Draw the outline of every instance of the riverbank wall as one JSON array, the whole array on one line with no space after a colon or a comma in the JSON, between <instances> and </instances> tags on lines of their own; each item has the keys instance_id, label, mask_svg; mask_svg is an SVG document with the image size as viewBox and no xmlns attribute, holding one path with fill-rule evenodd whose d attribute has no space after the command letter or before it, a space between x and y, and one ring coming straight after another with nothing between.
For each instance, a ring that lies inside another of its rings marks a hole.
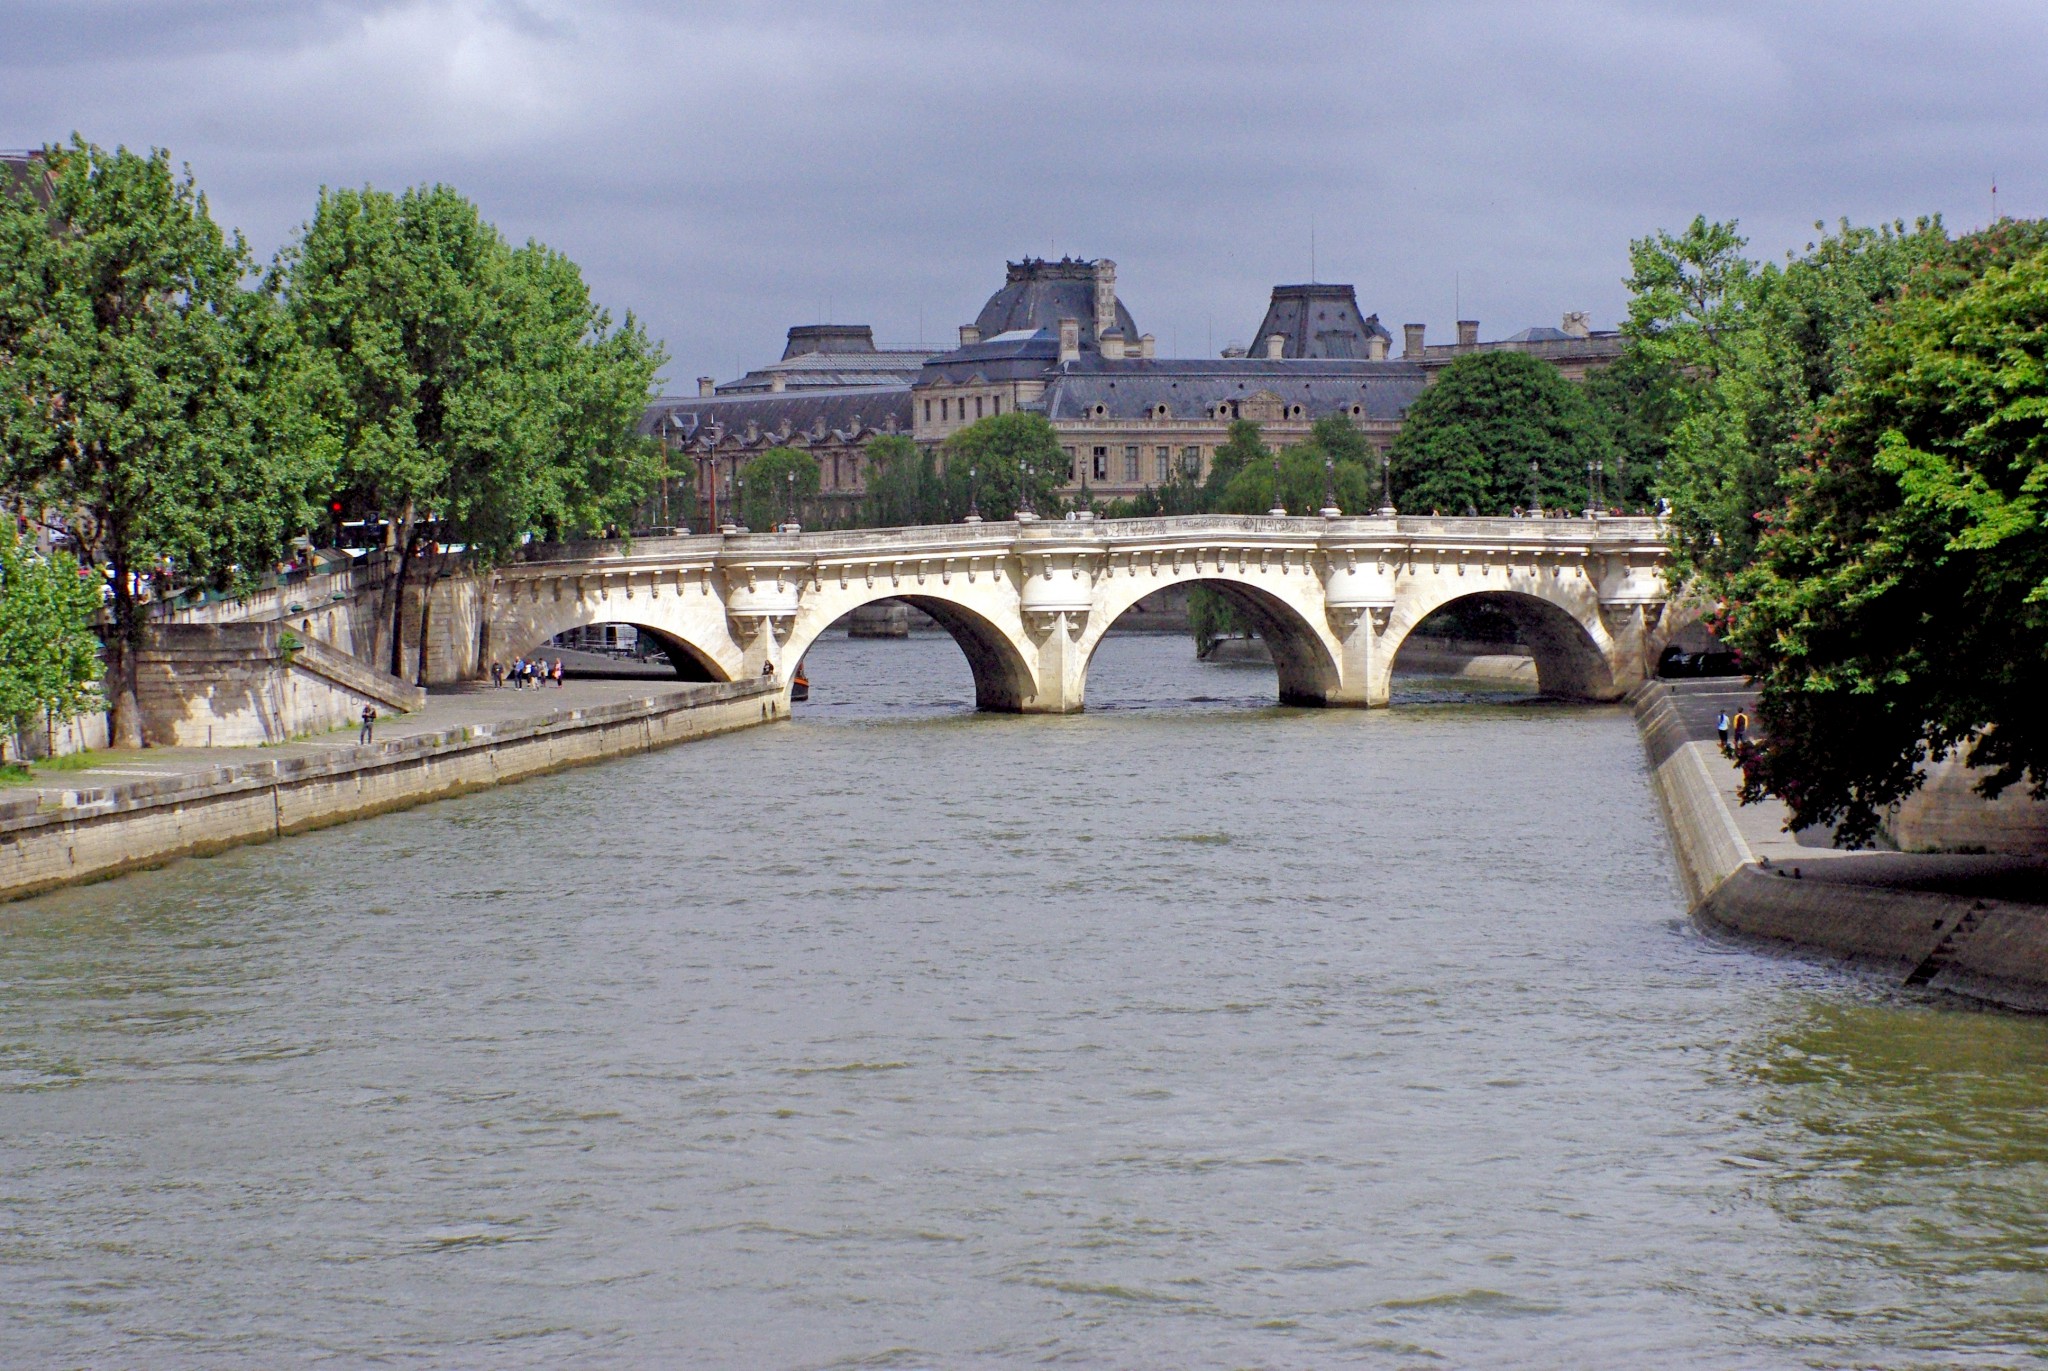
<instances>
[{"instance_id":1,"label":"riverbank wall","mask_svg":"<svg viewBox=\"0 0 2048 1371\"><path fill-rule=\"evenodd\" d=\"M491 724L469 724L372 745L324 747L307 755L261 758L116 785L89 787L0 802L0 900L17 899L59 887L396 810L549 772L769 722L785 716L778 682L751 681L674 687L658 694Z\"/></svg>"},{"instance_id":2,"label":"riverbank wall","mask_svg":"<svg viewBox=\"0 0 2048 1371\"><path fill-rule=\"evenodd\" d=\"M1720 753L1711 720L1723 708L1746 707L1751 697L1740 681L1653 682L1637 690L1631 702L1694 920L1712 932L1776 950L1840 961L1902 985L1946 991L2006 1008L2048 1013L2048 859L2020 855L1928 854L1838 851L1823 833L1785 833L1782 805L1739 805L1735 767Z\"/></svg>"}]
</instances>

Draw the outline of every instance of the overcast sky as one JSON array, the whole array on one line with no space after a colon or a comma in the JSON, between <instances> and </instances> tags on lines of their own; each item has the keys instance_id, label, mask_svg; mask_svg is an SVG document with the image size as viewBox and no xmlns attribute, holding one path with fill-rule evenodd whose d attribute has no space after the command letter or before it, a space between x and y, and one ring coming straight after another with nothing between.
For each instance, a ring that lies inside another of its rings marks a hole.
<instances>
[{"instance_id":1,"label":"overcast sky","mask_svg":"<svg viewBox=\"0 0 2048 1371\"><path fill-rule=\"evenodd\" d=\"M949 339L1001 282L1006 257L1069 254L1117 260L1121 297L1164 354L1203 355L1251 335L1274 283L1317 277L1356 284L1363 308L1446 341L1461 310L1493 338L1582 307L1611 327L1624 308L1627 241L1700 214L1740 220L1758 256L1805 244L1815 219L1871 221L1938 211L1959 228L2002 214L2048 213L2048 11L2039 0L1815 3L1224 3L670 4L560 0L134 0L5 0L0 51L0 147L28 147L79 132L102 145L163 146L194 169L216 212L268 258L306 218L320 185L453 183L512 238L539 237L579 260L600 300L637 313L671 350L670 389L774 358L791 323L870 322L883 344Z\"/></svg>"}]
</instances>

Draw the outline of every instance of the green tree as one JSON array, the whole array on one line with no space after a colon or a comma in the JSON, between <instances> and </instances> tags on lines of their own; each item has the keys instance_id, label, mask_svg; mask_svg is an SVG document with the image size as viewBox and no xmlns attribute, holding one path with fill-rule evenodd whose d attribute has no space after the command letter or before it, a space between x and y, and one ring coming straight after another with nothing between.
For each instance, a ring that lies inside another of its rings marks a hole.
<instances>
[{"instance_id":1,"label":"green tree","mask_svg":"<svg viewBox=\"0 0 2048 1371\"><path fill-rule=\"evenodd\" d=\"M1043 415L1015 412L981 419L951 435L941 447L945 493L944 520L964 519L972 502L986 519L1011 519L1020 506L1020 496L1028 492L1033 510L1041 515L1059 512L1059 493L1068 475L1069 461L1050 422Z\"/></svg>"},{"instance_id":2,"label":"green tree","mask_svg":"<svg viewBox=\"0 0 2048 1371\"><path fill-rule=\"evenodd\" d=\"M806 502L817 496L822 484L819 464L809 453L787 447L774 447L749 461L742 469L741 512L746 526L756 531L768 531L790 518L801 518Z\"/></svg>"},{"instance_id":3,"label":"green tree","mask_svg":"<svg viewBox=\"0 0 2048 1371\"><path fill-rule=\"evenodd\" d=\"M908 435L890 434L874 439L866 449L863 521L868 527L903 527L939 521L935 514L944 504L934 455L920 448Z\"/></svg>"},{"instance_id":4,"label":"green tree","mask_svg":"<svg viewBox=\"0 0 2048 1371\"><path fill-rule=\"evenodd\" d=\"M276 268L292 317L332 379L324 407L342 441L341 500L350 513L387 519L398 554L389 591L389 657L392 674L403 674L405 590L417 567L430 587L446 565L440 546L460 542L473 565L488 565L528 537L600 530L629 515L660 469L653 442L636 428L664 355L630 316L614 329L570 260L535 242L511 249L470 202L448 186L403 191L323 190L312 219ZM428 636L423 613L419 644L422 677Z\"/></svg>"},{"instance_id":5,"label":"green tree","mask_svg":"<svg viewBox=\"0 0 2048 1371\"><path fill-rule=\"evenodd\" d=\"M134 655L147 639L148 622L140 606L141 577L154 573L219 585L249 581L270 568L292 534L314 522L313 493L328 478L334 446L307 402L319 372L280 323L276 299L268 290L248 288L252 265L241 237L222 234L189 174L174 176L167 153L107 152L76 137L68 147L45 149L55 188L47 209L25 193L0 196L0 487L20 509L55 512L89 565L107 570L113 623L106 645L114 743L137 747L142 740L134 693Z\"/></svg>"},{"instance_id":6,"label":"green tree","mask_svg":"<svg viewBox=\"0 0 2048 1371\"><path fill-rule=\"evenodd\" d=\"M1264 442L1259 426L1253 421L1238 419L1229 423L1225 441L1215 449L1204 485L1204 505L1207 510L1222 511L1225 505L1225 493L1234 479L1247 468L1270 465L1272 451Z\"/></svg>"},{"instance_id":7,"label":"green tree","mask_svg":"<svg viewBox=\"0 0 2048 1371\"><path fill-rule=\"evenodd\" d=\"M1278 506L1297 516L1312 515L1324 508L1333 488L1338 508L1348 514L1368 513L1378 504L1378 495L1371 471L1359 460L1336 461L1313 436L1307 441L1284 448L1278 458ZM1224 489L1218 508L1222 513L1265 514L1275 507L1275 464L1270 457L1264 462L1253 462L1243 467Z\"/></svg>"},{"instance_id":8,"label":"green tree","mask_svg":"<svg viewBox=\"0 0 2048 1371\"><path fill-rule=\"evenodd\" d=\"M1681 576L1701 575L1710 587L1750 562L1761 530L1760 518L1781 501L1783 475L1800 464L1820 405L1837 389L1848 365L1858 330L1876 316L1912 275L1946 256L1950 245L1937 219L1865 229L1844 223L1780 265L1748 262L1735 224L1710 224L1701 217L1682 235L1659 234L1631 245L1630 369L1670 379L1668 394L1656 398L1667 426L1668 448L1660 489L1672 502L1673 538Z\"/></svg>"},{"instance_id":9,"label":"green tree","mask_svg":"<svg viewBox=\"0 0 2048 1371\"><path fill-rule=\"evenodd\" d=\"M100 693L100 642L91 625L101 606L100 579L82 572L76 561L63 551L39 558L10 533L0 544L0 715L18 735L40 724L46 749L54 747L54 728L104 703Z\"/></svg>"},{"instance_id":10,"label":"green tree","mask_svg":"<svg viewBox=\"0 0 2048 1371\"><path fill-rule=\"evenodd\" d=\"M1411 513L1503 515L1528 504L1533 487L1543 507L1579 507L1587 502L1587 463L1612 464L1614 454L1608 431L1584 391L1547 363L1520 353L1496 350L1463 357L1441 370L1435 382L1410 406L1388 456L1396 506Z\"/></svg>"},{"instance_id":11,"label":"green tree","mask_svg":"<svg viewBox=\"0 0 2048 1371\"><path fill-rule=\"evenodd\" d=\"M1761 742L1745 759L1744 797L1780 796L1798 824L1838 823L1837 840L1856 846L1873 837L1884 808L1919 785L1919 763L1961 749L1970 765L1988 768L1979 788L1990 794L2028 777L2036 797L2048 795L2048 732L2040 708L2048 693L2048 402L2048 224L2004 224L1956 244L1917 269L1873 323L1824 350L1840 360L1837 391L1822 406L1802 460L1781 475L1782 500L1767 513L1752 563L1730 575L1729 636L1758 676Z\"/></svg>"}]
</instances>

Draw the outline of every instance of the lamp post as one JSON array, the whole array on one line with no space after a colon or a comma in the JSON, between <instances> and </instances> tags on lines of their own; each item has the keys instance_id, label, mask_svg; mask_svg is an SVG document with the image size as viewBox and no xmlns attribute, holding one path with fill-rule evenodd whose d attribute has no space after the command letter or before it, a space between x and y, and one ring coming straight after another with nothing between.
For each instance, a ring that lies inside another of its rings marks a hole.
<instances>
[{"instance_id":1,"label":"lamp post","mask_svg":"<svg viewBox=\"0 0 2048 1371\"><path fill-rule=\"evenodd\" d=\"M1338 505L1334 484L1334 454L1326 454L1326 484L1324 505L1320 512L1325 519L1332 519L1340 516L1342 512Z\"/></svg>"},{"instance_id":2,"label":"lamp post","mask_svg":"<svg viewBox=\"0 0 2048 1371\"><path fill-rule=\"evenodd\" d=\"M1288 513L1282 500L1281 487L1281 472L1279 455L1276 450L1271 457L1273 481L1273 503L1268 512L1270 516L1283 517Z\"/></svg>"},{"instance_id":3,"label":"lamp post","mask_svg":"<svg viewBox=\"0 0 2048 1371\"><path fill-rule=\"evenodd\" d=\"M734 482L737 492L734 504L734 522L740 531L747 531L743 521L745 516L744 505L744 476L734 476Z\"/></svg>"},{"instance_id":4,"label":"lamp post","mask_svg":"<svg viewBox=\"0 0 2048 1371\"><path fill-rule=\"evenodd\" d=\"M1020 461L1020 474L1018 498L1015 515L1019 522L1032 522L1036 517L1032 503L1032 476L1028 455Z\"/></svg>"},{"instance_id":5,"label":"lamp post","mask_svg":"<svg viewBox=\"0 0 2048 1371\"><path fill-rule=\"evenodd\" d=\"M1391 494L1391 461L1388 453L1382 452L1380 458L1382 469L1382 481L1383 485L1382 504L1377 513L1382 517L1395 517L1397 513Z\"/></svg>"},{"instance_id":6,"label":"lamp post","mask_svg":"<svg viewBox=\"0 0 2048 1371\"><path fill-rule=\"evenodd\" d=\"M786 471L785 531L793 532L799 530L794 514L794 489L795 473L793 468Z\"/></svg>"},{"instance_id":7,"label":"lamp post","mask_svg":"<svg viewBox=\"0 0 2048 1371\"><path fill-rule=\"evenodd\" d=\"M1540 474L1540 464L1538 459L1532 456L1529 461L1529 517L1541 517Z\"/></svg>"},{"instance_id":8,"label":"lamp post","mask_svg":"<svg viewBox=\"0 0 2048 1371\"><path fill-rule=\"evenodd\" d=\"M970 508L964 522L971 524L980 524L983 520L978 508L978 469L970 465Z\"/></svg>"}]
</instances>

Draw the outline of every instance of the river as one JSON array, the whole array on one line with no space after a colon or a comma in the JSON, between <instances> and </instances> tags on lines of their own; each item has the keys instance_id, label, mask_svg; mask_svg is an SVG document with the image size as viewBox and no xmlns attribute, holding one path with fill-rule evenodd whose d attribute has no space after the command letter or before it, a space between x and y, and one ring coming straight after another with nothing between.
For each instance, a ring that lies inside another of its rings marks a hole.
<instances>
[{"instance_id":1,"label":"river","mask_svg":"<svg viewBox=\"0 0 2048 1371\"><path fill-rule=\"evenodd\" d=\"M1182 638L1121 637L1104 646L1083 717L974 716L966 667L947 639L819 643L799 719L0 909L0 1363L11 1366L1019 1366L2012 1366L2048 1351L2048 1023L1911 999L1836 971L1716 945L1690 927L1627 712L1518 702L1408 682L1385 712L1275 710L1270 668L1197 665Z\"/></svg>"}]
</instances>

